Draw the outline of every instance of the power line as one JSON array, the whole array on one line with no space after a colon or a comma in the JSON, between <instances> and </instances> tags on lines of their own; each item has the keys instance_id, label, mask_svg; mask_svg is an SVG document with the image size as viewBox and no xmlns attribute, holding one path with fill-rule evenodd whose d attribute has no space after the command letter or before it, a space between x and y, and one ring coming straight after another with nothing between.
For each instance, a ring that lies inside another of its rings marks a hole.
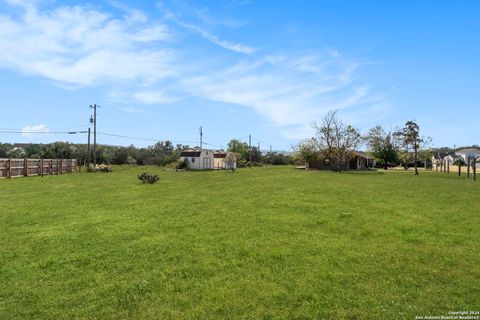
<instances>
[{"instance_id":1,"label":"power line","mask_svg":"<svg viewBox=\"0 0 480 320\"><path fill-rule=\"evenodd\" d=\"M70 134L87 133L87 131L0 131L0 133L15 134Z\"/></svg>"},{"instance_id":2,"label":"power line","mask_svg":"<svg viewBox=\"0 0 480 320\"><path fill-rule=\"evenodd\" d=\"M149 141L158 142L162 140L157 139L146 138L138 137L128 136L115 134L107 133L97 132L97 134L107 136L117 137L122 138L132 139L139 140Z\"/></svg>"},{"instance_id":3,"label":"power line","mask_svg":"<svg viewBox=\"0 0 480 320\"><path fill-rule=\"evenodd\" d=\"M131 136L122 135L109 133L99 132L96 133L100 135L109 136L123 138L137 140L149 141L154 142L170 141L170 142L178 144L187 143L192 143L194 144L199 142L197 141L184 141L170 140L168 139L164 140L148 138Z\"/></svg>"}]
</instances>

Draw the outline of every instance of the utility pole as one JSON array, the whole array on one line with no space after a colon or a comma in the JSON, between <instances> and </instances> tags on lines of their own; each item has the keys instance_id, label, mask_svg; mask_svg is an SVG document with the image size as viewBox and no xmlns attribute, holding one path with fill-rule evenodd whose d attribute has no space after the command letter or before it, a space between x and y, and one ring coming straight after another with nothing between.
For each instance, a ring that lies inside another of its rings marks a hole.
<instances>
[{"instance_id":1,"label":"utility pole","mask_svg":"<svg viewBox=\"0 0 480 320\"><path fill-rule=\"evenodd\" d=\"M91 107L94 111L93 120L91 117L90 122L92 123L93 121L94 127L94 140L93 151L93 155L94 169L96 166L96 113L97 107L101 107L95 104L94 105L90 105L90 109Z\"/></svg>"},{"instance_id":2,"label":"utility pole","mask_svg":"<svg viewBox=\"0 0 480 320\"><path fill-rule=\"evenodd\" d=\"M90 166L91 156L90 142L91 130L89 126L88 131L88 136L87 153L87 170L88 170Z\"/></svg>"},{"instance_id":3,"label":"utility pole","mask_svg":"<svg viewBox=\"0 0 480 320\"><path fill-rule=\"evenodd\" d=\"M251 165L252 162L252 154L251 139L251 135L249 135L249 161Z\"/></svg>"},{"instance_id":4,"label":"utility pole","mask_svg":"<svg viewBox=\"0 0 480 320\"><path fill-rule=\"evenodd\" d=\"M272 151L272 145L270 145L270 154Z\"/></svg>"},{"instance_id":5,"label":"utility pole","mask_svg":"<svg viewBox=\"0 0 480 320\"><path fill-rule=\"evenodd\" d=\"M203 141L203 130L202 125L199 130L200 136L200 149L202 149Z\"/></svg>"}]
</instances>

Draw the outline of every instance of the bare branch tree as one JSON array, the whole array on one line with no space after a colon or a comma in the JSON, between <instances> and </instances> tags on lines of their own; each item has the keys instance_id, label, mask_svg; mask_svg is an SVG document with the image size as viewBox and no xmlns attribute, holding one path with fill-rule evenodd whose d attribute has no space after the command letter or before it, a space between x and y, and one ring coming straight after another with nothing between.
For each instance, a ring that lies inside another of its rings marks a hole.
<instances>
[{"instance_id":1,"label":"bare branch tree","mask_svg":"<svg viewBox=\"0 0 480 320\"><path fill-rule=\"evenodd\" d=\"M320 125L314 122L312 125L315 131L320 148L328 159L329 158L333 166L336 171L341 171L341 166L349 160L351 159L353 151L357 149L361 142L361 136L357 129L353 128L351 125L347 125L337 118L337 111L332 111L324 116Z\"/></svg>"}]
</instances>

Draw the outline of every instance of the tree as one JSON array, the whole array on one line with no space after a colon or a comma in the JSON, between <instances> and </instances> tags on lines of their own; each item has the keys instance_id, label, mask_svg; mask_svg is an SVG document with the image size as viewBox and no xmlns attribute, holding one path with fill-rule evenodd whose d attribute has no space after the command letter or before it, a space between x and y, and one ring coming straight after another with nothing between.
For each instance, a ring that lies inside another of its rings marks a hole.
<instances>
[{"instance_id":1,"label":"tree","mask_svg":"<svg viewBox=\"0 0 480 320\"><path fill-rule=\"evenodd\" d=\"M233 152L239 155L240 159L248 161L249 159L248 154L249 156L248 149L248 144L239 140L235 139L233 139L228 143L227 147L227 151L229 152Z\"/></svg>"},{"instance_id":2,"label":"tree","mask_svg":"<svg viewBox=\"0 0 480 320\"><path fill-rule=\"evenodd\" d=\"M226 156L224 160L225 161L225 165L233 171L235 171L235 166L234 166L236 162L237 156L237 154L233 152L227 152Z\"/></svg>"},{"instance_id":3,"label":"tree","mask_svg":"<svg viewBox=\"0 0 480 320\"><path fill-rule=\"evenodd\" d=\"M384 166L384 169L388 169L388 164L397 162L398 160L399 142L395 135L390 132L385 132L381 126L377 126L370 129L365 139L372 154L375 158L380 159Z\"/></svg>"},{"instance_id":4,"label":"tree","mask_svg":"<svg viewBox=\"0 0 480 320\"><path fill-rule=\"evenodd\" d=\"M291 164L292 160L290 156L275 152L266 152L268 153L264 156L262 161L267 164L276 165L284 165Z\"/></svg>"},{"instance_id":5,"label":"tree","mask_svg":"<svg viewBox=\"0 0 480 320\"><path fill-rule=\"evenodd\" d=\"M309 168L312 162L316 160L318 156L319 151L318 144L315 139L311 138L312 139L307 139L300 142L294 147L294 158L295 160L306 164L307 168Z\"/></svg>"},{"instance_id":6,"label":"tree","mask_svg":"<svg viewBox=\"0 0 480 320\"><path fill-rule=\"evenodd\" d=\"M357 129L344 123L337 118L337 111L331 111L323 117L322 122L319 126L314 122L312 126L316 132L317 140L321 149L325 154L325 155L331 162L335 170L339 172L341 171L341 166L349 160L350 160L353 151L357 149L361 142L361 136Z\"/></svg>"},{"instance_id":7,"label":"tree","mask_svg":"<svg viewBox=\"0 0 480 320\"><path fill-rule=\"evenodd\" d=\"M421 147L429 142L431 138L427 138L420 135L420 127L415 121L411 120L406 122L404 128L396 132L395 135L399 137L402 141L406 149L410 147L413 149L415 175L419 175L418 170L418 152Z\"/></svg>"},{"instance_id":8,"label":"tree","mask_svg":"<svg viewBox=\"0 0 480 320\"><path fill-rule=\"evenodd\" d=\"M0 158L5 158L9 157L9 155L12 149L13 149L13 145L12 145L8 143L0 143Z\"/></svg>"}]
</instances>

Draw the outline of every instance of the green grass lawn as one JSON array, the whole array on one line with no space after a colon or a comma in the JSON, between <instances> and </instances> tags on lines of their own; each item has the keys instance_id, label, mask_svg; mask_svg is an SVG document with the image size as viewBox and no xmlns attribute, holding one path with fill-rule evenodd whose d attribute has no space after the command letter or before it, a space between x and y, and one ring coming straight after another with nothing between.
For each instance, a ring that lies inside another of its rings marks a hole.
<instances>
[{"instance_id":1,"label":"green grass lawn","mask_svg":"<svg viewBox=\"0 0 480 320\"><path fill-rule=\"evenodd\" d=\"M197 172L172 172L154 167L126 167L115 167L113 173L81 174L0 180L0 319L378 319L414 319L416 315L446 315L448 311L480 310L480 182L438 173L425 173L415 178L411 172L374 172L356 173L308 172L285 167L241 169L234 173L227 171ZM156 185L141 185L135 176L144 170L158 175L162 178Z\"/></svg>"}]
</instances>

